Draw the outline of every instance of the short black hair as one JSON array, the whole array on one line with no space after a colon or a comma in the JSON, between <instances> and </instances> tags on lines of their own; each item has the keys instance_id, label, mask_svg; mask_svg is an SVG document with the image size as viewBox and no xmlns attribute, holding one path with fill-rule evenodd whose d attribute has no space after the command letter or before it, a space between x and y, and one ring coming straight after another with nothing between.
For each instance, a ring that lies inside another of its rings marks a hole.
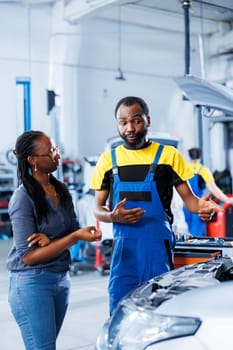
<instances>
[{"instance_id":1,"label":"short black hair","mask_svg":"<svg viewBox=\"0 0 233 350\"><path fill-rule=\"evenodd\" d=\"M202 151L201 148L197 147L194 147L190 149L189 148L188 152L190 159L193 160L200 159L202 155Z\"/></svg>"},{"instance_id":2,"label":"short black hair","mask_svg":"<svg viewBox=\"0 0 233 350\"><path fill-rule=\"evenodd\" d=\"M142 98L134 96L128 96L119 100L115 108L115 117L116 117L118 109L119 109L120 105L131 106L135 104L139 104L143 111L146 116L150 115L149 114L149 109L147 104Z\"/></svg>"}]
</instances>

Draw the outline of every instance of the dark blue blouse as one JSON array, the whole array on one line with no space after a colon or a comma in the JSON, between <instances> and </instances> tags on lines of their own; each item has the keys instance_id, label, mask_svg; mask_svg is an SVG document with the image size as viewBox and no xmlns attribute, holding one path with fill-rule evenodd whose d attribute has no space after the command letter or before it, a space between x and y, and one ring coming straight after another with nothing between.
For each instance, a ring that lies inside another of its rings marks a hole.
<instances>
[{"instance_id":1,"label":"dark blue blouse","mask_svg":"<svg viewBox=\"0 0 233 350\"><path fill-rule=\"evenodd\" d=\"M57 256L41 264L30 266L23 263L22 258L24 255L35 248L35 246L29 248L28 245L27 239L32 233L41 232L46 234L50 240L57 238L62 237L78 229L79 225L77 218L75 214L72 200L72 196L66 208L65 208L60 205L56 208L50 198L46 197L49 209L47 223L44 217L39 225L37 222L37 217L34 203L31 198L27 193L23 185L20 185L14 192L9 203L9 214L12 226L13 234L13 245L9 253L7 260L7 269L11 271L22 271L22 270L38 268L45 269L52 272L63 272L68 270L71 260L70 253L68 249Z\"/></svg>"}]
</instances>

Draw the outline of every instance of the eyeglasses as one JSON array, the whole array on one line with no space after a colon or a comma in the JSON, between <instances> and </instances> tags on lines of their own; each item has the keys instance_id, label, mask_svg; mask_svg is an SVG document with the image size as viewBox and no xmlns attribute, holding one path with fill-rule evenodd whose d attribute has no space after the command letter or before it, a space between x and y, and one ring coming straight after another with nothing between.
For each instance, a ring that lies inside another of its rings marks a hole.
<instances>
[{"instance_id":1,"label":"eyeglasses","mask_svg":"<svg viewBox=\"0 0 233 350\"><path fill-rule=\"evenodd\" d=\"M43 155L36 154L32 156L39 157L51 157L54 162L56 156L60 154L60 151L58 146L55 146L51 148L48 154L41 154Z\"/></svg>"}]
</instances>

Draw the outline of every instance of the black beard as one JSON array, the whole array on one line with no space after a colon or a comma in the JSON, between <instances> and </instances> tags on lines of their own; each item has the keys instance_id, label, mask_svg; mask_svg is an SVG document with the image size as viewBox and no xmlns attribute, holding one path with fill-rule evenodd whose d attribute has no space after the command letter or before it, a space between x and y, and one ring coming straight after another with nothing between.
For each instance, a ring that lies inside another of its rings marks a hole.
<instances>
[{"instance_id":1,"label":"black beard","mask_svg":"<svg viewBox=\"0 0 233 350\"><path fill-rule=\"evenodd\" d=\"M138 149L143 148L143 147L147 141L146 140L145 136L147 135L147 129L145 129L142 131L137 133L135 141L131 142L128 141L126 136L124 136L120 134L120 137L124 140L124 144L127 149Z\"/></svg>"}]
</instances>

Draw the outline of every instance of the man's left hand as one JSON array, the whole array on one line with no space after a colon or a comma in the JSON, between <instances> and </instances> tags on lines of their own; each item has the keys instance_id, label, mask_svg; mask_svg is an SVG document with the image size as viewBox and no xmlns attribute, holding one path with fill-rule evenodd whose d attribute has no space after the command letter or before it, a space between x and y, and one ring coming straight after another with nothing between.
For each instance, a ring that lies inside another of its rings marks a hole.
<instances>
[{"instance_id":1,"label":"man's left hand","mask_svg":"<svg viewBox=\"0 0 233 350\"><path fill-rule=\"evenodd\" d=\"M219 211L223 211L223 209L213 201L210 199L211 195L211 194L206 194L206 195L199 199L199 207L198 214L203 221L211 221L215 213Z\"/></svg>"}]
</instances>

